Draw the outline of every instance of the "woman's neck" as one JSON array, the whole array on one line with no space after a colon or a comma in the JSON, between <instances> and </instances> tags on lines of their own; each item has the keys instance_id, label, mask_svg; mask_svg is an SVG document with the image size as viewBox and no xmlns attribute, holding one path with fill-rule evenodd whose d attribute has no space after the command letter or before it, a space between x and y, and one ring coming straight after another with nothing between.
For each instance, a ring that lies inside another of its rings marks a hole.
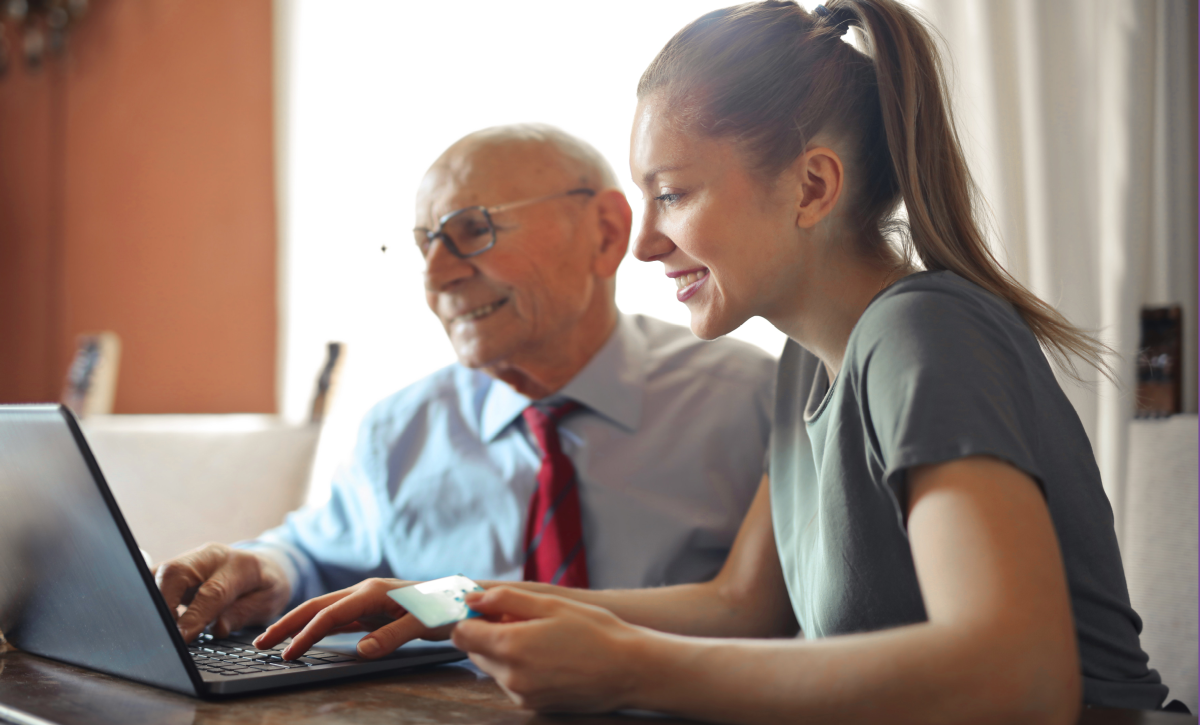
<instances>
[{"instance_id":1,"label":"woman's neck","mask_svg":"<svg viewBox=\"0 0 1200 725\"><path fill-rule=\"evenodd\" d=\"M775 316L770 320L777 328L818 357L825 366L830 381L834 380L840 372L850 335L861 316L876 295L891 284L916 270L909 265L894 259L867 259L840 254L837 260L814 271L802 285L798 285L797 294L781 315Z\"/></svg>"}]
</instances>

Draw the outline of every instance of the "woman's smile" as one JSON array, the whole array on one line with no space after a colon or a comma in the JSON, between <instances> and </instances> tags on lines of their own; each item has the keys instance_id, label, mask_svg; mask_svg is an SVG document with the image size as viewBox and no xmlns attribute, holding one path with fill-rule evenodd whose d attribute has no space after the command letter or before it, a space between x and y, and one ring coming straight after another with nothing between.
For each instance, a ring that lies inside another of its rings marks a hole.
<instances>
[{"instance_id":1,"label":"woman's smile","mask_svg":"<svg viewBox=\"0 0 1200 725\"><path fill-rule=\"evenodd\" d=\"M709 278L709 271L705 268L695 268L686 270L667 272L667 276L675 280L677 288L677 298L680 302L684 302L695 294Z\"/></svg>"}]
</instances>

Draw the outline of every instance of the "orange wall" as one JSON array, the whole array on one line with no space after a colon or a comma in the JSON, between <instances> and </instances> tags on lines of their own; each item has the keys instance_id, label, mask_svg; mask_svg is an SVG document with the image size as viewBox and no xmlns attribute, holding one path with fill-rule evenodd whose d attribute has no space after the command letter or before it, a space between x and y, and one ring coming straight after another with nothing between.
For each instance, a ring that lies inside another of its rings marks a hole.
<instances>
[{"instance_id":1,"label":"orange wall","mask_svg":"<svg viewBox=\"0 0 1200 725\"><path fill-rule=\"evenodd\" d=\"M79 332L116 330L123 346L115 413L270 412L275 411L276 271L272 107L272 24L270 0L96 0L70 38L68 53L33 75L16 66L0 82L0 403L57 399Z\"/></svg>"}]
</instances>

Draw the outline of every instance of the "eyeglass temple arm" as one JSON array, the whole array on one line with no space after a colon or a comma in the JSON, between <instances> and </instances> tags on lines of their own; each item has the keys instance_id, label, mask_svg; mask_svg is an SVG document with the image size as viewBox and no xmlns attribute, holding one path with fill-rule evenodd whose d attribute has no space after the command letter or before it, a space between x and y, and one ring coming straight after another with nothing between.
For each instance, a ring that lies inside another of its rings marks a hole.
<instances>
[{"instance_id":1,"label":"eyeglass temple arm","mask_svg":"<svg viewBox=\"0 0 1200 725\"><path fill-rule=\"evenodd\" d=\"M589 188L577 188L567 191L548 195L532 199L518 201L486 208L487 212L498 212L533 204L565 196L574 195L585 194L589 196L593 196L598 192Z\"/></svg>"}]
</instances>

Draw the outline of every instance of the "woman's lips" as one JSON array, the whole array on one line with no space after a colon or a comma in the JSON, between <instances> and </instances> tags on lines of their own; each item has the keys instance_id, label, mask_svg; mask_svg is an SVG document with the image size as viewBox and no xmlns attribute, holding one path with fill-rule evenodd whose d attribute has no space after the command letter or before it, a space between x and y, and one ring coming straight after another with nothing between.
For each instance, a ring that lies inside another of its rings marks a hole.
<instances>
[{"instance_id":1,"label":"woman's lips","mask_svg":"<svg viewBox=\"0 0 1200 725\"><path fill-rule=\"evenodd\" d=\"M690 298L705 284L709 277L709 271L704 268L693 270L689 270L676 273L668 273L668 276L675 280L677 287L677 298L681 303Z\"/></svg>"}]
</instances>

